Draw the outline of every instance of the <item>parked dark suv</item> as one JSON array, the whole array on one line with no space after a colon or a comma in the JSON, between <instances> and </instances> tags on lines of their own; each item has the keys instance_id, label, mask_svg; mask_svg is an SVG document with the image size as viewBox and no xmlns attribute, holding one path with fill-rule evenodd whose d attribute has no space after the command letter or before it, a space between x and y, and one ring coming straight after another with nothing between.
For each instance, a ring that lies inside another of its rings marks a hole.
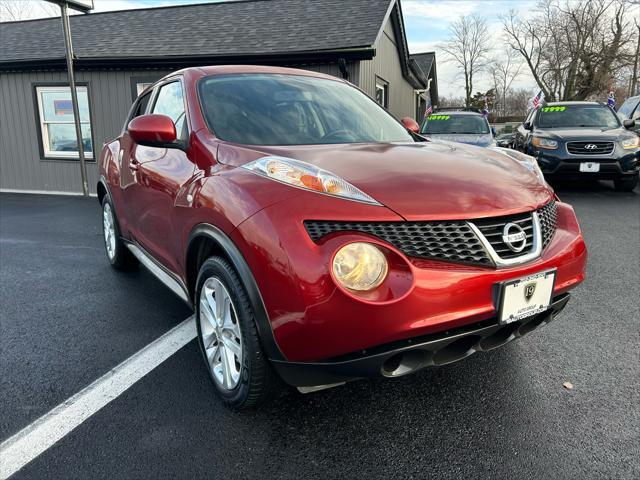
<instances>
[{"instance_id":1,"label":"parked dark suv","mask_svg":"<svg viewBox=\"0 0 640 480\"><path fill-rule=\"evenodd\" d=\"M633 120L621 121L612 109L606 105L596 102L560 102L548 104L530 112L525 122L518 129L515 142L516 148L537 158L539 166L547 178L568 177L594 178L614 181L616 189L628 191L632 190L638 185L638 172L640 168L640 138L630 130L636 125Z\"/></svg>"}]
</instances>

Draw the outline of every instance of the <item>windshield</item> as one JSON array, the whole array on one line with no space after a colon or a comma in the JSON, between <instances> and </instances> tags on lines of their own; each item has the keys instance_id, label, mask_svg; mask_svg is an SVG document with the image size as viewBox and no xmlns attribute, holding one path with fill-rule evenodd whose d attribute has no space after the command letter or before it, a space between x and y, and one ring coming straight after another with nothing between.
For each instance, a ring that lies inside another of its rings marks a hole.
<instances>
[{"instance_id":1,"label":"windshield","mask_svg":"<svg viewBox=\"0 0 640 480\"><path fill-rule=\"evenodd\" d=\"M436 114L429 116L422 128L421 133L430 134L473 134L477 135L490 133L488 124L484 117L477 115Z\"/></svg>"},{"instance_id":2,"label":"windshield","mask_svg":"<svg viewBox=\"0 0 640 480\"><path fill-rule=\"evenodd\" d=\"M413 142L413 138L392 116L359 90L343 82L326 79L294 75L274 74L233 74L207 77L200 81L199 88L200 100L208 126L220 139L236 143L256 145L289 145L378 142Z\"/></svg>"},{"instance_id":3,"label":"windshield","mask_svg":"<svg viewBox=\"0 0 640 480\"><path fill-rule=\"evenodd\" d=\"M620 125L616 116L608 107L601 105L568 105L566 106L550 106L540 108L537 120L537 127L543 128L590 127L608 129L618 128Z\"/></svg>"}]
</instances>

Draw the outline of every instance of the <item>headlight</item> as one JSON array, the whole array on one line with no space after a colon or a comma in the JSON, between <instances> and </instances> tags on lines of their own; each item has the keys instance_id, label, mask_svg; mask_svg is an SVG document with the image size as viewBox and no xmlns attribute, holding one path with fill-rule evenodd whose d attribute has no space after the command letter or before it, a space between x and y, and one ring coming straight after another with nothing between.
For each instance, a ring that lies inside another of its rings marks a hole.
<instances>
[{"instance_id":1,"label":"headlight","mask_svg":"<svg viewBox=\"0 0 640 480\"><path fill-rule=\"evenodd\" d=\"M342 247L336 254L333 261L333 272L335 277L338 282L349 290L360 291L365 291L373 289L381 284L384 280L388 271L388 264L385 255L375 246L369 243L359 242L355 242Z\"/></svg>"},{"instance_id":2,"label":"headlight","mask_svg":"<svg viewBox=\"0 0 640 480\"><path fill-rule=\"evenodd\" d=\"M623 149L631 149L640 148L640 137L636 136L637 137L633 137L625 139L624 139L620 142Z\"/></svg>"},{"instance_id":3,"label":"headlight","mask_svg":"<svg viewBox=\"0 0 640 480\"><path fill-rule=\"evenodd\" d=\"M375 205L382 205L374 199L346 181L327 171L323 170L305 162L283 157L267 156L244 165L242 167L267 177L293 186L326 194Z\"/></svg>"},{"instance_id":4,"label":"headlight","mask_svg":"<svg viewBox=\"0 0 640 480\"><path fill-rule=\"evenodd\" d=\"M557 149L558 147L558 143L557 141L541 137L533 137L532 140L532 145L535 147L545 149Z\"/></svg>"}]
</instances>

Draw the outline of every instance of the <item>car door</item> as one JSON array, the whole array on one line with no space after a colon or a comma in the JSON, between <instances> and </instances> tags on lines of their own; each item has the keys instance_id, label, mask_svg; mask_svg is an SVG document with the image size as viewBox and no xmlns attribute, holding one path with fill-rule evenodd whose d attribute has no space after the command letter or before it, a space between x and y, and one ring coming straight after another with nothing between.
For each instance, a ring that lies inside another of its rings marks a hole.
<instances>
[{"instance_id":1,"label":"car door","mask_svg":"<svg viewBox=\"0 0 640 480\"><path fill-rule=\"evenodd\" d=\"M133 218L131 231L135 241L157 260L173 272L179 272L179 261L174 253L179 250L176 244L180 237L175 225L176 215L176 202L184 188L194 176L195 166L188 156L189 129L183 84L180 78L173 78L157 86L149 113L168 115L176 126L178 141L184 148L163 148L138 145L132 141L128 166L134 180L133 185L128 188L127 204Z\"/></svg>"},{"instance_id":2,"label":"car door","mask_svg":"<svg viewBox=\"0 0 640 480\"><path fill-rule=\"evenodd\" d=\"M122 235L126 238L132 238L132 229L135 229L135 220L132 216L132 209L130 203L135 202L136 178L136 165L131 162L131 153L134 146L133 141L128 132L128 125L131 120L147 112L153 91L149 91L141 95L134 103L118 140L119 144L118 156L120 191L117 200L121 200L122 206L117 205L117 210L118 218Z\"/></svg>"}]
</instances>

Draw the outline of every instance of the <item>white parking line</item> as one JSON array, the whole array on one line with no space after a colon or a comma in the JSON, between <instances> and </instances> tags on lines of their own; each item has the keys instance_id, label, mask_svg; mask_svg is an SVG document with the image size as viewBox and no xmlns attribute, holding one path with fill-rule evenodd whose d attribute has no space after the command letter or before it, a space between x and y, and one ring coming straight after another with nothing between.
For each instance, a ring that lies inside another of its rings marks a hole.
<instances>
[{"instance_id":1,"label":"white parking line","mask_svg":"<svg viewBox=\"0 0 640 480\"><path fill-rule=\"evenodd\" d=\"M120 395L188 343L196 336L194 316L192 316L139 351L79 392L0 444L0 479L5 480L56 443L98 411Z\"/></svg>"}]
</instances>

